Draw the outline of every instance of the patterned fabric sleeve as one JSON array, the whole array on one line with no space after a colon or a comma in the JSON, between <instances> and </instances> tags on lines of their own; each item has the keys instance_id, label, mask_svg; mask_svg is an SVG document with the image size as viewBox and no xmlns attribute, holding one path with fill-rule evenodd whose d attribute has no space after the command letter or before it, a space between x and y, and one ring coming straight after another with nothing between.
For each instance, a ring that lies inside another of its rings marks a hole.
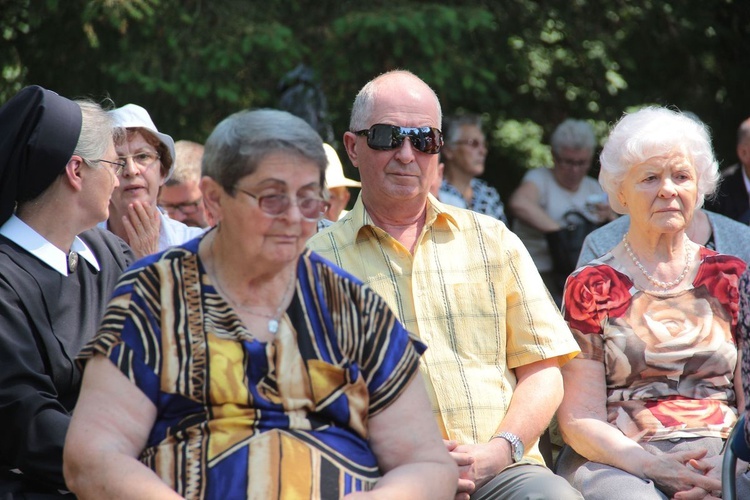
<instances>
[{"instance_id":1,"label":"patterned fabric sleeve","mask_svg":"<svg viewBox=\"0 0 750 500\"><path fill-rule=\"evenodd\" d=\"M737 329L737 338L741 346L742 352L742 363L741 370L742 384L744 389L746 406L745 411L746 416L745 425L745 440L750 448L750 267L743 274L739 283L739 319Z\"/></svg>"},{"instance_id":2,"label":"patterned fabric sleeve","mask_svg":"<svg viewBox=\"0 0 750 500\"><path fill-rule=\"evenodd\" d=\"M580 357L602 362L605 358L602 336L604 323L608 317L621 315L628 307L630 302L632 282L624 275L605 265L585 266L569 277L565 287L563 301L563 315L581 349Z\"/></svg>"},{"instance_id":3,"label":"patterned fabric sleeve","mask_svg":"<svg viewBox=\"0 0 750 500\"><path fill-rule=\"evenodd\" d=\"M383 299L369 288L363 288L362 295L364 304L371 304L368 314L362 314L363 330L370 333L363 351L367 354L364 360L363 369L370 394L370 416L375 415L387 407L400 395L417 372L419 365L419 357L427 347L405 329L386 305ZM379 356L372 355L380 352Z\"/></svg>"},{"instance_id":4,"label":"patterned fabric sleeve","mask_svg":"<svg viewBox=\"0 0 750 500\"><path fill-rule=\"evenodd\" d=\"M305 255L316 264L319 280L323 288L323 293L334 331L342 348L350 359L354 360L361 371L369 393L369 416L377 414L397 399L415 375L419 367L419 358L427 347L405 329L381 297L358 280L308 250ZM348 336L340 332L360 332Z\"/></svg>"}]
</instances>

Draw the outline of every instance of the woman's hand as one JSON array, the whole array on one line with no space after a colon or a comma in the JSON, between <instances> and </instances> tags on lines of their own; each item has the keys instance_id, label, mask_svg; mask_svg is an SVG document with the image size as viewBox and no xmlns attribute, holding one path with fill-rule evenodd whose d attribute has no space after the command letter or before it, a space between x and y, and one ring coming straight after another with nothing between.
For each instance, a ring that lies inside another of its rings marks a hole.
<instances>
[{"instance_id":1,"label":"woman's hand","mask_svg":"<svg viewBox=\"0 0 750 500\"><path fill-rule=\"evenodd\" d=\"M128 206L127 214L123 218L123 222L128 239L128 242L136 257L141 258L157 252L160 233L160 226L161 222L159 212L157 207L141 201L136 201Z\"/></svg>"},{"instance_id":2,"label":"woman's hand","mask_svg":"<svg viewBox=\"0 0 750 500\"><path fill-rule=\"evenodd\" d=\"M471 494L476 490L476 485L473 480L469 478L469 469L475 460L473 456L465 452L457 452L455 451L458 446L458 442L451 440L443 440L445 446L451 457L456 463L459 472L459 476L457 485L456 494L453 500L469 500Z\"/></svg>"},{"instance_id":3,"label":"woman's hand","mask_svg":"<svg viewBox=\"0 0 750 500\"><path fill-rule=\"evenodd\" d=\"M706 454L706 449L692 450L655 455L643 466L644 476L654 481L658 489L673 498L686 500L696 498L701 499L706 497L711 492L721 492L721 479L713 474L705 475L703 471L709 472L713 467L714 459L702 460ZM703 469L695 468L693 464L701 464ZM721 468L719 465L718 471L719 475Z\"/></svg>"},{"instance_id":4,"label":"woman's hand","mask_svg":"<svg viewBox=\"0 0 750 500\"><path fill-rule=\"evenodd\" d=\"M692 467L705 476L715 479L720 482L722 473L723 455L717 455L712 457L701 459L691 459L687 464ZM699 486L692 489L676 493L674 497L677 500L708 499L721 498L721 489L713 491L707 491Z\"/></svg>"}]
</instances>

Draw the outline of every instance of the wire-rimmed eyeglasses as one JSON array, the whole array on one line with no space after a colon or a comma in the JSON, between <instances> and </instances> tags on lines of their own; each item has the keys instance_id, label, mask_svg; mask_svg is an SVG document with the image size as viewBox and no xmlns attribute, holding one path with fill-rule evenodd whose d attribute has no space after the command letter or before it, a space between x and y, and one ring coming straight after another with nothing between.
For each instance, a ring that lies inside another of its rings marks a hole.
<instances>
[{"instance_id":1,"label":"wire-rimmed eyeglasses","mask_svg":"<svg viewBox=\"0 0 750 500\"><path fill-rule=\"evenodd\" d=\"M118 176L120 175L126 166L126 162L121 160L117 161L112 161L101 159L90 160L88 159L82 158L84 162L91 164L92 163L105 163L110 165L115 175Z\"/></svg>"},{"instance_id":2,"label":"wire-rimmed eyeglasses","mask_svg":"<svg viewBox=\"0 0 750 500\"><path fill-rule=\"evenodd\" d=\"M127 160L132 158L134 165L138 167L142 172L153 167L160 158L160 154L149 152L141 152L131 155L123 155L119 156L119 160L123 163L124 168L127 164Z\"/></svg>"}]
</instances>

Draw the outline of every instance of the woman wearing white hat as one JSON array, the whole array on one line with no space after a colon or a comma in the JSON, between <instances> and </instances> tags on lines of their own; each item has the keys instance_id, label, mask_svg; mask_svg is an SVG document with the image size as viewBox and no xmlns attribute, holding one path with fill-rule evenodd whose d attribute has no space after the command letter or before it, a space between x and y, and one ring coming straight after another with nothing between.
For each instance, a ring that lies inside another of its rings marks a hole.
<instances>
[{"instance_id":1,"label":"woman wearing white hat","mask_svg":"<svg viewBox=\"0 0 750 500\"><path fill-rule=\"evenodd\" d=\"M324 217L329 220L335 222L346 213L345 208L350 198L351 194L348 187L361 187L360 182L346 178L343 171L343 167L337 154L333 147L324 143L324 147L328 162L326 170L326 187L328 194L329 209L325 212Z\"/></svg>"},{"instance_id":2,"label":"woman wearing white hat","mask_svg":"<svg viewBox=\"0 0 750 500\"><path fill-rule=\"evenodd\" d=\"M173 139L168 135L159 132L145 109L135 104L129 104L110 111L115 125L115 145L118 157L126 164L120 175L120 184L112 195L110 203L110 217L105 223L107 228L127 242L139 258L187 241L203 233L204 229L192 227L171 219L159 210L157 203L159 188L169 177L174 169L175 148Z\"/></svg>"}]
</instances>

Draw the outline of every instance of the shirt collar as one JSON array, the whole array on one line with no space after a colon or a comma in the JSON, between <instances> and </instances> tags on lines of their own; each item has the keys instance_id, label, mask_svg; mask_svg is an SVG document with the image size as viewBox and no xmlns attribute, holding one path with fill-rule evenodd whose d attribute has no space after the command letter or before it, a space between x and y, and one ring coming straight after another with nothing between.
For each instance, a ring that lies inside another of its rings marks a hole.
<instances>
[{"instance_id":1,"label":"shirt collar","mask_svg":"<svg viewBox=\"0 0 750 500\"><path fill-rule=\"evenodd\" d=\"M13 214L0 228L1 234L64 276L68 276L68 258L67 254L52 244L32 228ZM71 247L71 251L78 253L80 258L86 259L97 271L101 270L94 254L80 238L76 236Z\"/></svg>"},{"instance_id":2,"label":"shirt collar","mask_svg":"<svg viewBox=\"0 0 750 500\"><path fill-rule=\"evenodd\" d=\"M446 205L443 204L430 194L428 194L427 201L427 210L425 223L425 227L429 227L435 225L449 224L458 228L459 226L457 221L452 214L446 211ZM352 228L358 237L364 228L370 227L375 228L377 227L367 212L363 202L361 192L353 208L344 218L352 222Z\"/></svg>"}]
</instances>

